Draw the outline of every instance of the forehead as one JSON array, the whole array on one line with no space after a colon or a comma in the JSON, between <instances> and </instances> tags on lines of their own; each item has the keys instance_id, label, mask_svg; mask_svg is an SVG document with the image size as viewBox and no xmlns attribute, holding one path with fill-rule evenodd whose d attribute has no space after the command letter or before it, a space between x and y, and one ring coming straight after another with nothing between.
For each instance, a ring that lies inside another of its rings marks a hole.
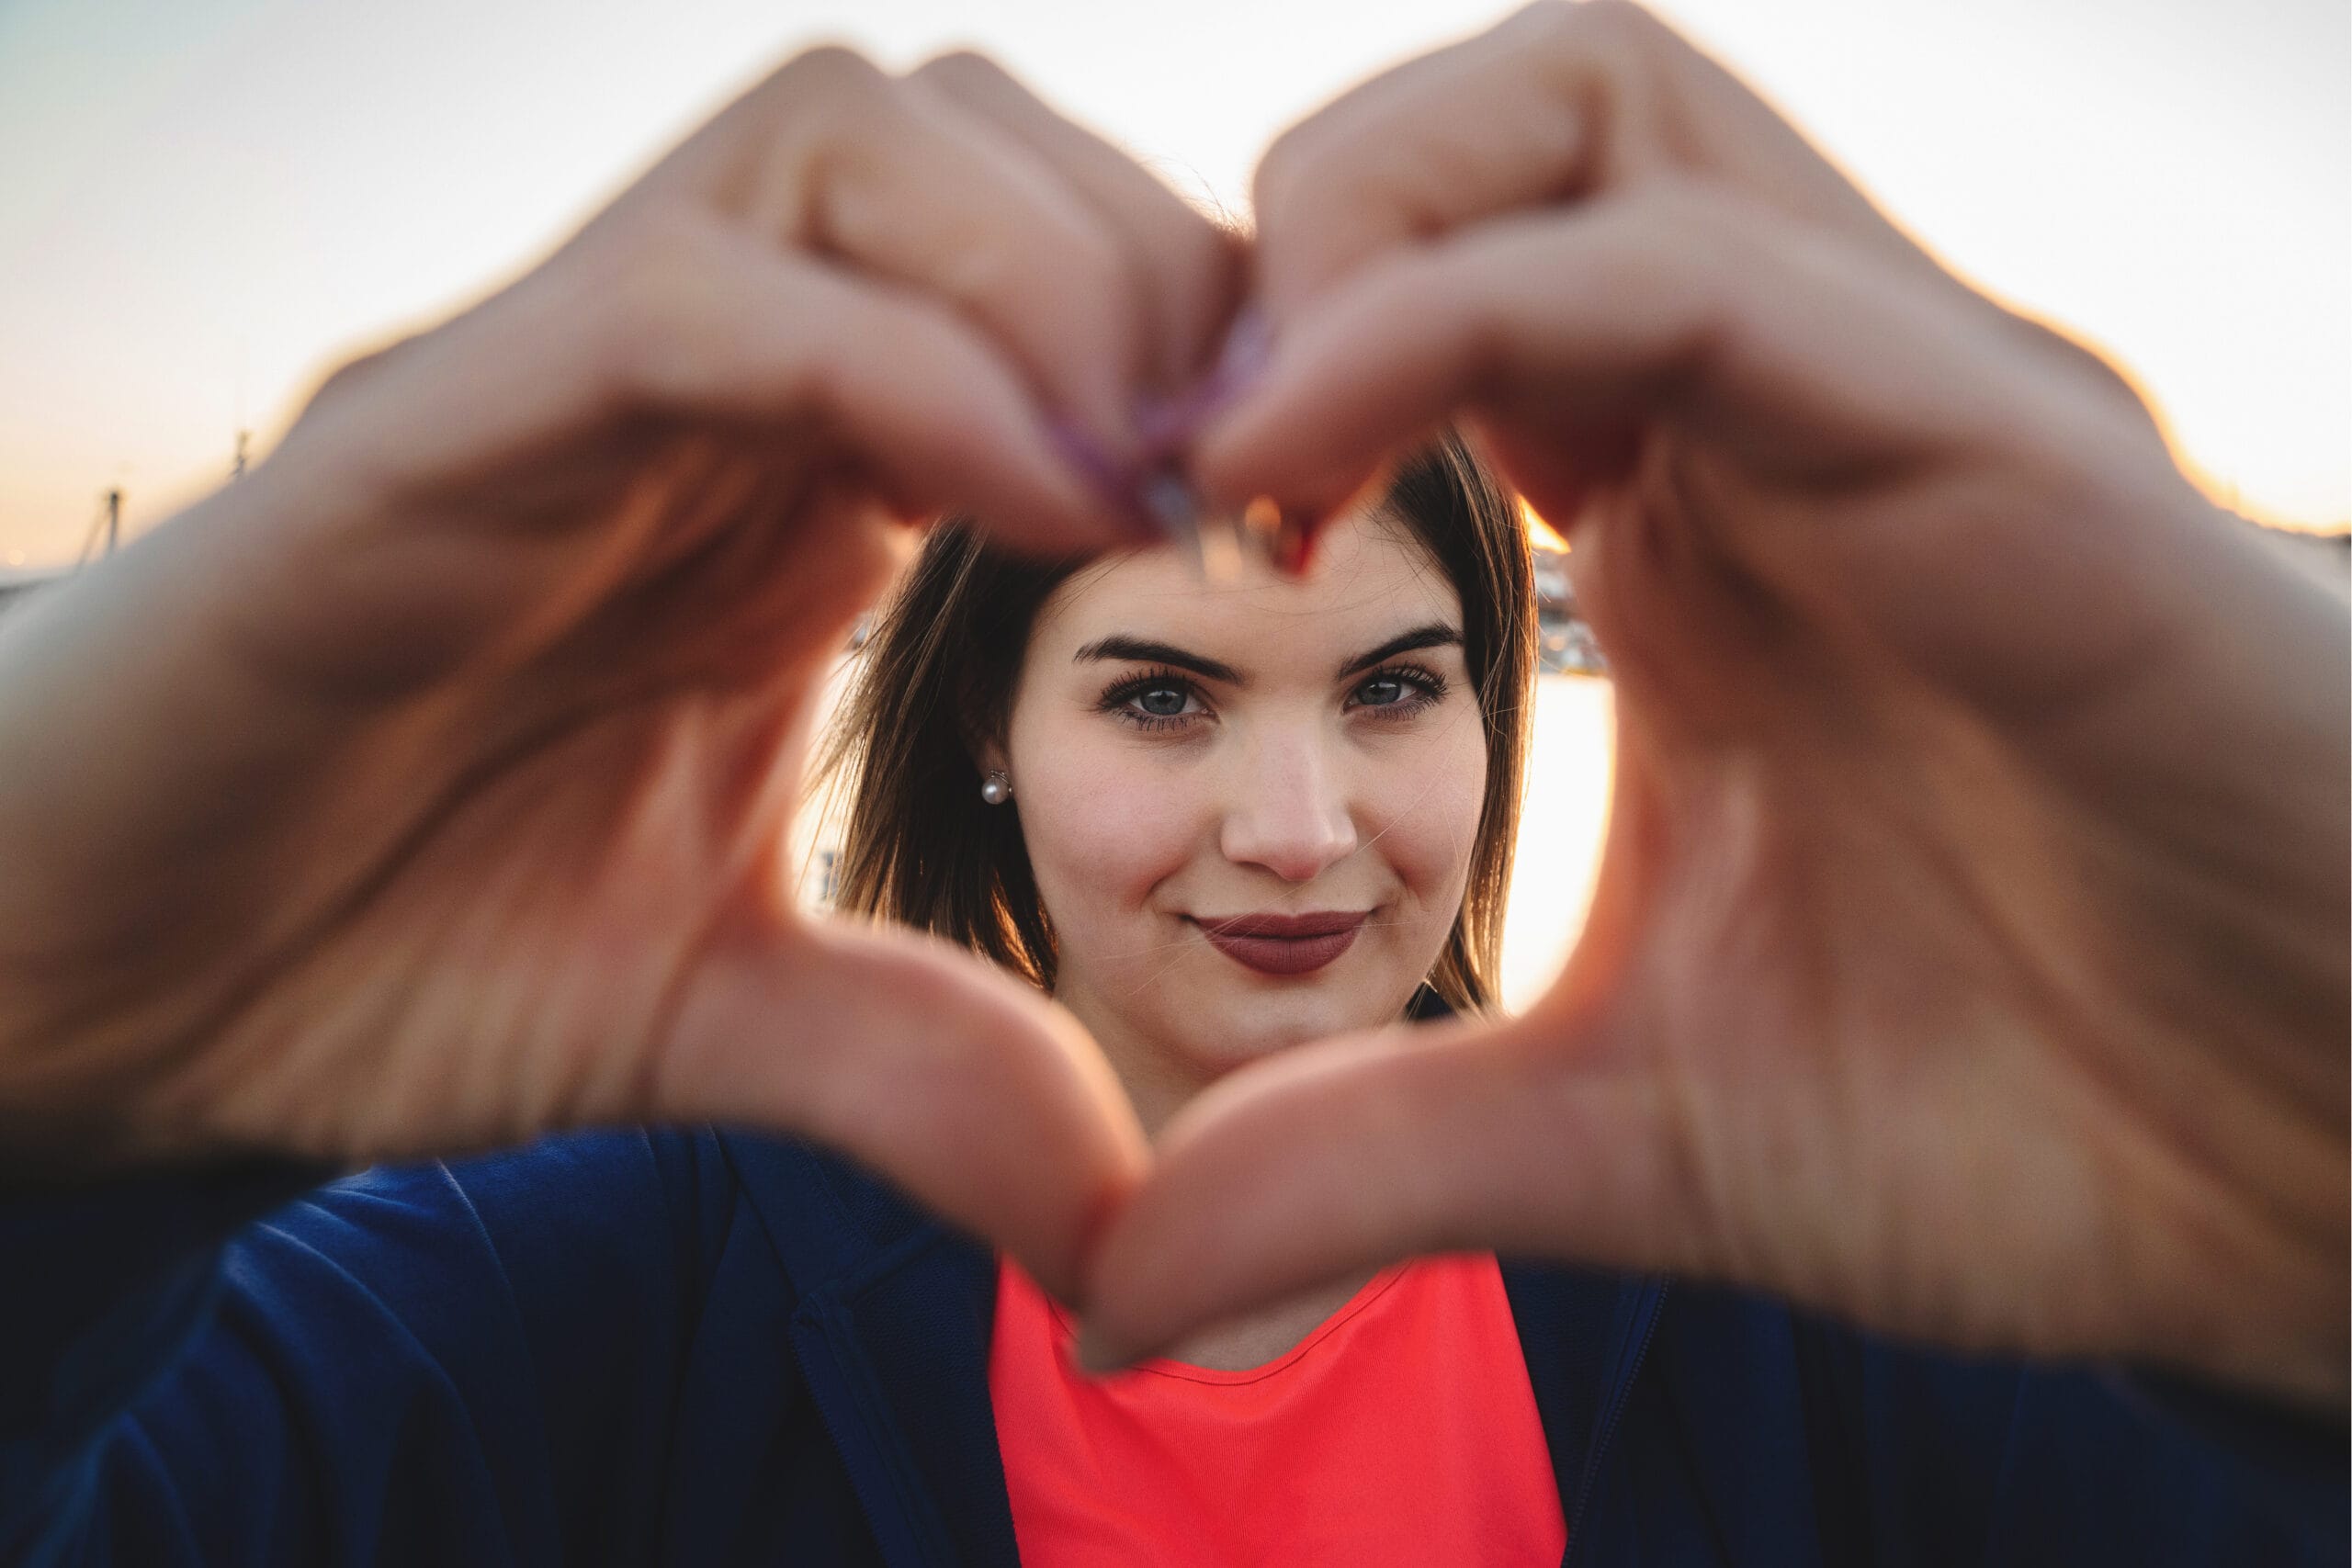
<instances>
[{"instance_id":1,"label":"forehead","mask_svg":"<svg viewBox=\"0 0 2352 1568\"><path fill-rule=\"evenodd\" d=\"M1294 581L1252 563L1231 581L1204 582L1186 555L1170 547L1107 557L1066 579L1042 607L1031 633L1030 654L1068 660L1077 649L1108 636L1129 636L1170 643L1242 667L1278 675L1295 672L1291 659L1313 656L1313 677L1323 679L1329 658L1372 647L1402 630L1434 622L1462 624L1461 598L1446 574L1404 525L1360 512L1335 523L1318 537L1309 573Z\"/></svg>"}]
</instances>

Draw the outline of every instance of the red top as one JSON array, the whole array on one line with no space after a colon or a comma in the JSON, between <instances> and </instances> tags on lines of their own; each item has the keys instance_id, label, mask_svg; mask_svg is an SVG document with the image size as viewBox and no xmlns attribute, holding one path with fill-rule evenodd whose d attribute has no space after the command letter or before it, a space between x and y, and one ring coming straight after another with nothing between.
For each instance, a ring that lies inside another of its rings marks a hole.
<instances>
[{"instance_id":1,"label":"red top","mask_svg":"<svg viewBox=\"0 0 2352 1568\"><path fill-rule=\"evenodd\" d=\"M1229 1372L1158 1359L1099 1382L1078 1371L1069 1355L1074 1330L1063 1312L1010 1262L1001 1266L989 1378L1021 1559L1026 1568L1241 1568L1328 1564L1555 1568L1565 1553L1566 1529L1555 1478L1500 1273L1491 1254L1428 1259L1382 1272L1291 1351L1261 1368Z\"/></svg>"}]
</instances>

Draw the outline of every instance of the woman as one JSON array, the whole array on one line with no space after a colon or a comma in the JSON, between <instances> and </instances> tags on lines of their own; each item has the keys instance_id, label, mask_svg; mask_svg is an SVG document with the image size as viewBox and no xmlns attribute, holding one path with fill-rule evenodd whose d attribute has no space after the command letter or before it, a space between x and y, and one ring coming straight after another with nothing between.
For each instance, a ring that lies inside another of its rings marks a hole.
<instances>
[{"instance_id":1,"label":"woman","mask_svg":"<svg viewBox=\"0 0 2352 1568\"><path fill-rule=\"evenodd\" d=\"M1212 1330L1109 1382L1073 1365L1074 1322L1014 1264L926 1218L856 1168L797 1142L712 1133L576 1134L470 1165L388 1168L331 1186L232 1239L217 1306L164 1297L169 1334L141 1314L83 1339L108 1427L45 1521L93 1560L369 1561L1556 1563L1704 1562L1743 1541L1806 1562L1853 1551L1970 1554L2011 1539L2064 1557L2094 1538L2139 1561L2291 1556L2295 1536L2262 1487L2093 1377L1973 1366L1894 1349L1747 1299L1709 1292L1454 1255L1358 1277ZM1206 584L1170 546L1047 565L1004 555L960 525L934 531L876 626L835 750L854 786L840 900L967 944L1054 995L1096 1038L1148 1129L1238 1066L1332 1032L1491 1001L1525 739L1534 620L1526 543L1513 505L1456 441L1407 462L1382 501L1331 525L1305 572ZM179 1200L252 1201L251 1177Z\"/></svg>"},{"instance_id":2,"label":"woman","mask_svg":"<svg viewBox=\"0 0 2352 1568\"><path fill-rule=\"evenodd\" d=\"M1395 1019L1424 979L1447 1008L1477 1010L1493 1004L1531 700L1533 604L1528 545L1511 502L1458 440L1450 439L1402 467L1382 502L1337 525L1297 580L1261 568L1230 586L1202 581L1172 548L1048 564L1010 555L956 525L933 534L876 626L834 750L851 796L836 902L968 945L1053 995L1089 1026L1149 1129L1222 1071L1282 1045ZM1265 940L1335 939L1326 961L1291 975L1238 934L1250 921L1323 909L1330 926ZM1324 874L1355 860L1340 889ZM1296 646L1278 641L1286 620L1297 624Z\"/></svg>"},{"instance_id":3,"label":"woman","mask_svg":"<svg viewBox=\"0 0 2352 1568\"><path fill-rule=\"evenodd\" d=\"M963 808L1036 853L1058 1008L945 945L801 921L775 876L797 771L787 764L840 634L890 570L899 517L969 507L996 536L1051 551L1133 549L1152 535L1125 479L1165 457L1137 400L1190 383L1216 353L1238 292L1232 247L1128 164L968 60L895 81L835 51L797 62L684 145L543 269L329 384L280 451L235 489L0 626L0 1129L12 1172L0 1292L0 1547L12 1560L1041 1561L1189 1517L1272 1540L1345 1500L1363 1532L1442 1487L1423 1525L1599 1562L1860 1557L2217 1561L2340 1557L2341 1467L2325 1433L2206 1407L2186 1423L2087 1373L1959 1363L1642 1273L1425 1265L1180 1347L1172 1365L1351 1398L1398 1374L1446 1472L1290 1495L1331 1456L1283 1449L1243 1497L1117 1497L1116 1396L1080 1407L1047 1309L944 1212L1134 1338L1238 1292L1211 1252L1172 1247L1148 1268L1144 1141L1119 1088L1069 1020L1101 1027L1146 1111L1309 1029L1391 1017L1452 930L1507 773L1465 719L1473 580L1348 505L1370 458L1458 404L1552 510L1603 491L1595 604L1641 722L1639 812L1620 817L1633 865L1747 840L1701 808L1759 777L1867 804L1888 777L1937 785L1905 799L1965 849L2017 845L1989 829L2085 759L2171 789L2328 751L2301 687L2265 676L2334 626L2194 510L2134 405L1871 227L1834 177L1785 178L1760 105L1730 130L1633 119L1582 144L1543 112L1542 85L1623 65L1543 19L1377 87L1473 88L1480 109L1306 138L1270 163L1253 288L1286 344L1193 444L1203 481L1343 519L1317 571L1190 605L1183 626L1079 625L1152 569L1141 555L1074 577L1029 633L1001 734L981 724L953 761ZM2282 934L2230 912L2322 907L2323 783L2182 831L2093 791L2064 819L2133 867L2210 851L2212 878L2140 906L2086 897L2056 935L2260 962L2165 967L2132 1014L2232 1021L2102 1057L2100 1121L2052 1122L2055 1045L2007 1026L2014 998L1970 971L1948 1077L1690 1077L1703 1111L1643 1148L1738 1199L1709 1226L1631 1185L1561 1181L1619 1132L1532 1049L1480 1058L1415 1101L1338 1102L1398 1157L1320 1168L1315 1122L1283 1143L1318 1209L1268 1183L1208 1212L1264 1282L1325 1277L1405 1233L1521 1232L1575 1257L1646 1249L1949 1341L2145 1357L2277 1397L2339 1374L2340 1185L2309 1020L2338 996L2324 915ZM1972 931L1978 889L1945 860L1770 997L1792 1038L1905 983L1922 930ZM2053 1189L2044 1162L2151 1142L2145 1111L2187 1095L2229 1110L2183 1215L2154 1159ZM1405 696L1340 668L1378 642L1307 649L1386 585L1450 694L1387 721ZM2179 709L2103 703L2077 678L2126 631L2181 634L2168 689L2221 743L2185 756ZM1601 961L1688 934L1711 884L1608 907ZM1419 744L1429 823L1329 811ZM1834 835L1797 840L1764 866L1795 886L1884 887ZM459 1166L338 1168L509 1144L550 1129L724 1122L804 1134L578 1134ZM1250 680L1081 668L1166 637ZM2058 568L2133 572L2063 617L2018 611ZM1955 1174L1930 1138L2024 1129L1991 1147L2037 1157ZM1374 1331L1415 1300L1458 1334L1384 1355ZM2218 643L2177 585L2264 612ZM1314 1074L1237 1067L1174 1124L1252 1082L1295 1089ZM1135 947L1250 1007L1156 988ZM1315 974L1386 954L1341 1011ZM1722 1004L1723 976L1643 996Z\"/></svg>"},{"instance_id":4,"label":"woman","mask_svg":"<svg viewBox=\"0 0 2352 1568\"><path fill-rule=\"evenodd\" d=\"M1333 525L1295 580L1261 569L1228 585L1204 583L1172 547L1046 566L1004 555L962 527L934 533L876 626L837 745L853 793L838 885L842 906L911 924L972 947L1052 993L1097 1040L1148 1131L1230 1070L1302 1042L1398 1020L1420 992L1425 1009L1482 1010L1493 1000L1530 710L1534 622L1528 547L1513 504L1456 440L1405 464L1382 502ZM1115 1387L1096 1384L1070 1364L1071 1324L1010 1260L1001 1268L989 1348L989 1393L1024 1562L1311 1561L1556 1562L1565 1539L1560 1500L1494 1259L1428 1261L1339 1284L1206 1334Z\"/></svg>"}]
</instances>

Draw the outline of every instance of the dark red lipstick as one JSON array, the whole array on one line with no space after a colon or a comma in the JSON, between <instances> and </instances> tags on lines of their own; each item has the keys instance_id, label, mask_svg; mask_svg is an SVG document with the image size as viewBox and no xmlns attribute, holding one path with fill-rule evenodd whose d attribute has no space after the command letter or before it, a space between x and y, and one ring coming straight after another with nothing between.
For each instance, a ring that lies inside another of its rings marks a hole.
<instances>
[{"instance_id":1,"label":"dark red lipstick","mask_svg":"<svg viewBox=\"0 0 2352 1568\"><path fill-rule=\"evenodd\" d=\"M1351 946L1367 918L1367 913L1329 911L1288 915L1265 913L1197 921L1209 942L1227 956L1259 973L1285 976L1308 974L1333 962Z\"/></svg>"}]
</instances>

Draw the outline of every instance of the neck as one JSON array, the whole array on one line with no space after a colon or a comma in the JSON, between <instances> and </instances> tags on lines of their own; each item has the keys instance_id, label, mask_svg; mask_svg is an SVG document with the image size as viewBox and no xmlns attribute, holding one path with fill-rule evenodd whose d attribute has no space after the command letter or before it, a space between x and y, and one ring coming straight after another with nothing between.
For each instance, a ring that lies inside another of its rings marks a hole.
<instances>
[{"instance_id":1,"label":"neck","mask_svg":"<svg viewBox=\"0 0 2352 1568\"><path fill-rule=\"evenodd\" d=\"M1095 998L1080 988L1057 991L1055 998L1088 1029L1123 1088L1148 1137L1156 1143L1165 1123L1219 1076L1216 1071L1187 1062L1182 1055L1160 1042L1137 1033Z\"/></svg>"},{"instance_id":2,"label":"neck","mask_svg":"<svg viewBox=\"0 0 2352 1568\"><path fill-rule=\"evenodd\" d=\"M1125 1025L1116 1013L1081 987L1063 987L1054 997L1088 1029L1122 1085L1148 1137L1156 1144L1167 1122L1221 1074L1189 1061L1184 1054ZM1348 1303L1374 1277L1374 1269L1364 1268L1200 1333L1168 1352L1175 1360L1191 1365L1226 1371L1247 1371L1278 1359Z\"/></svg>"}]
</instances>

